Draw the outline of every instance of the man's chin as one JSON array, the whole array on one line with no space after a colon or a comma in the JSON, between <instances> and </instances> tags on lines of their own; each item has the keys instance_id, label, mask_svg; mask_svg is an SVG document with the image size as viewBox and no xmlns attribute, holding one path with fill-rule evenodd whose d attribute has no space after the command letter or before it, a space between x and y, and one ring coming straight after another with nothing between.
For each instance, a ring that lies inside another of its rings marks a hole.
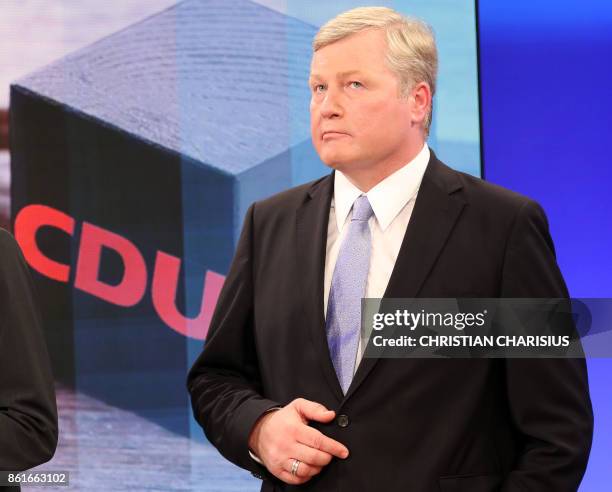
<instances>
[{"instance_id":1,"label":"man's chin","mask_svg":"<svg viewBox=\"0 0 612 492\"><path fill-rule=\"evenodd\" d=\"M343 168L350 166L351 160L348 156L344 156L336 154L324 154L319 156L323 163L327 166L333 169L342 171Z\"/></svg>"},{"instance_id":2,"label":"man's chin","mask_svg":"<svg viewBox=\"0 0 612 492\"><path fill-rule=\"evenodd\" d=\"M350 173L351 170L355 171L364 167L363 161L355 158L350 159L347 155L347 158L321 159L324 164L328 167L335 170L345 173Z\"/></svg>"}]
</instances>

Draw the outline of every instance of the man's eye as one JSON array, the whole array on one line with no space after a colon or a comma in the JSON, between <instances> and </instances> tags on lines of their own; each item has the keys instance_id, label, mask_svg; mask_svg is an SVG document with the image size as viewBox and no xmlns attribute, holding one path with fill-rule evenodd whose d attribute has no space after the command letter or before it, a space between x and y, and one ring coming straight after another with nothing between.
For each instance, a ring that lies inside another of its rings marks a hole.
<instances>
[{"instance_id":1,"label":"man's eye","mask_svg":"<svg viewBox=\"0 0 612 492\"><path fill-rule=\"evenodd\" d=\"M361 88L363 85L358 81L351 81L349 85L353 88Z\"/></svg>"},{"instance_id":2,"label":"man's eye","mask_svg":"<svg viewBox=\"0 0 612 492\"><path fill-rule=\"evenodd\" d=\"M322 84L318 84L313 87L313 89L315 93L319 93L323 91L325 88L326 87Z\"/></svg>"}]
</instances>

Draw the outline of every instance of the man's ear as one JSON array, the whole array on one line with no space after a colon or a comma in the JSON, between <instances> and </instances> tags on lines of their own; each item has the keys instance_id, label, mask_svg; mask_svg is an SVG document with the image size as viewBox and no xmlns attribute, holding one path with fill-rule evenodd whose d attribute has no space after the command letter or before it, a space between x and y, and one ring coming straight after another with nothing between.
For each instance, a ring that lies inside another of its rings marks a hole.
<instances>
[{"instance_id":1,"label":"man's ear","mask_svg":"<svg viewBox=\"0 0 612 492\"><path fill-rule=\"evenodd\" d=\"M426 82L420 82L415 85L411 91L409 96L410 100L412 121L417 124L423 125L426 119L430 109L432 100L431 90L429 86Z\"/></svg>"}]
</instances>

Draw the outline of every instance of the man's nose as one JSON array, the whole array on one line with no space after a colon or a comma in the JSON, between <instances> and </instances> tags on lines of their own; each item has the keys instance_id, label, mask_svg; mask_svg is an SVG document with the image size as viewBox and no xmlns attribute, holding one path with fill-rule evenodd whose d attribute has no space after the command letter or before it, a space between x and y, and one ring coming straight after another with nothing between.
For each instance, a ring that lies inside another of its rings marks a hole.
<instances>
[{"instance_id":1,"label":"man's nose","mask_svg":"<svg viewBox=\"0 0 612 492\"><path fill-rule=\"evenodd\" d=\"M320 108L320 113L323 118L330 118L342 116L343 110L339 100L339 96L333 89L328 89L322 101Z\"/></svg>"}]
</instances>

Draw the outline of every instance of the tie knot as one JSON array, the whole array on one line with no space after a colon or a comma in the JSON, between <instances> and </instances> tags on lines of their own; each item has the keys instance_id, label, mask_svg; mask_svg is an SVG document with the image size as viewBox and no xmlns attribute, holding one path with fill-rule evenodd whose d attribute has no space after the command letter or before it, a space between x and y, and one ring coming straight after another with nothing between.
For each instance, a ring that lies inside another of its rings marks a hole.
<instances>
[{"instance_id":1,"label":"tie knot","mask_svg":"<svg viewBox=\"0 0 612 492\"><path fill-rule=\"evenodd\" d=\"M366 195L360 195L355 201L353 205L352 221L368 221L373 214L373 210Z\"/></svg>"}]
</instances>

